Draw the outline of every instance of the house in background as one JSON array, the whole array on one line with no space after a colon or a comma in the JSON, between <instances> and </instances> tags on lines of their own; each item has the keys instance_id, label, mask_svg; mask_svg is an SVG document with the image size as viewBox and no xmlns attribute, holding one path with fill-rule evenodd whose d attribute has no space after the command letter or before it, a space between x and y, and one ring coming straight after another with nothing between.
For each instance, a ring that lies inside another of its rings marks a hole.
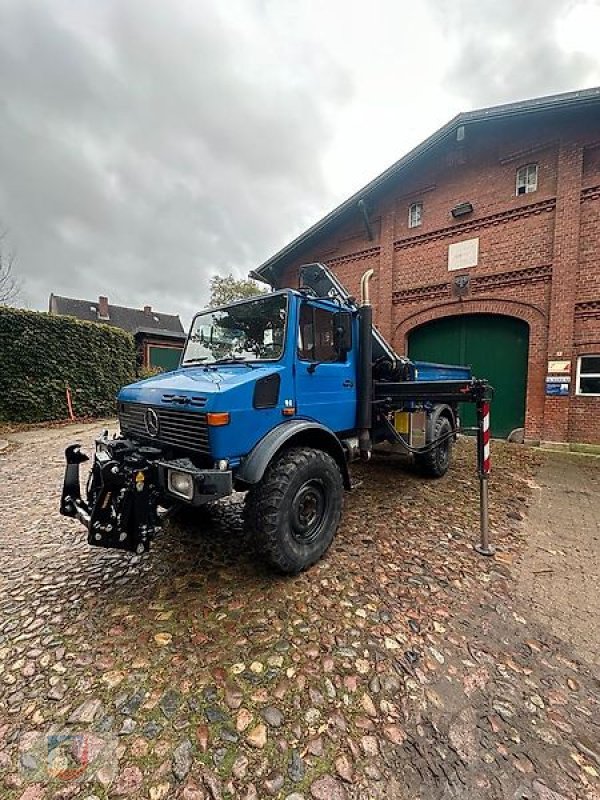
<instances>
[{"instance_id":1,"label":"house in background","mask_svg":"<svg viewBox=\"0 0 600 800\"><path fill-rule=\"evenodd\" d=\"M461 113L268 260L254 274L276 286L296 286L300 264L318 261L326 263L354 295L358 293L360 277L368 268L375 271L372 289L376 324L398 351L417 359L472 365L475 375L488 378L496 390L491 417L492 434L545 442L600 444L600 103L600 87ZM466 407L461 415L466 425L473 424L472 409Z\"/></svg>"},{"instance_id":2,"label":"house in background","mask_svg":"<svg viewBox=\"0 0 600 800\"><path fill-rule=\"evenodd\" d=\"M109 304L107 296L100 296L97 301L68 298L51 293L49 300L49 313L74 317L81 320L115 326L133 334L136 343L139 365L148 368L159 368L166 371L177 368L186 337L179 316L155 311L149 306L139 309Z\"/></svg>"}]
</instances>

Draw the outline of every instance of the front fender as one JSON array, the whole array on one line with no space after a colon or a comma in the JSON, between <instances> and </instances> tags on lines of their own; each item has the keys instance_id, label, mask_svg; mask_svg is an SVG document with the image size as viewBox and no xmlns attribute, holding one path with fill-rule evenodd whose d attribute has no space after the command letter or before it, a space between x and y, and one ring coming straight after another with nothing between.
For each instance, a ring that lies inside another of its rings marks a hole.
<instances>
[{"instance_id":1,"label":"front fender","mask_svg":"<svg viewBox=\"0 0 600 800\"><path fill-rule=\"evenodd\" d=\"M343 447L335 434L329 429L319 423L308 420L295 419L281 424L269 431L255 446L243 460L236 474L236 480L245 485L252 485L258 483L262 478L268 466L276 455L285 447L302 446L312 447L326 451L336 460L341 472L345 488L350 489L351 485L349 472Z\"/></svg>"}]
</instances>

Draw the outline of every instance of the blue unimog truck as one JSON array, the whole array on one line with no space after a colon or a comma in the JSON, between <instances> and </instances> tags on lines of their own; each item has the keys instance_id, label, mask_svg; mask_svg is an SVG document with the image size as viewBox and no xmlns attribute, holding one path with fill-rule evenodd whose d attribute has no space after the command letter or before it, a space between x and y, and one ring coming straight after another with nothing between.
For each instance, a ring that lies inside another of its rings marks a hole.
<instances>
[{"instance_id":1,"label":"blue unimog truck","mask_svg":"<svg viewBox=\"0 0 600 800\"><path fill-rule=\"evenodd\" d=\"M368 271L362 278L360 303L350 296L323 264L308 264L300 270L300 289L280 289L251 299L201 312L194 317L178 369L122 388L117 399L121 435L111 439L106 433L98 439L84 498L80 495L79 464L88 459L77 444L69 446L60 513L77 518L87 527L89 544L143 553L161 527L162 519L182 505L199 506L230 496L233 491L245 491L245 522L268 562L281 573L297 573L315 563L329 547L340 522L344 491L352 488L348 464L355 459L369 460L373 446L384 441L400 444L428 476L439 477L447 471L458 426L458 402L481 402L487 393L487 383L473 379L469 368L414 362L396 354L372 325Z\"/></svg>"}]
</instances>

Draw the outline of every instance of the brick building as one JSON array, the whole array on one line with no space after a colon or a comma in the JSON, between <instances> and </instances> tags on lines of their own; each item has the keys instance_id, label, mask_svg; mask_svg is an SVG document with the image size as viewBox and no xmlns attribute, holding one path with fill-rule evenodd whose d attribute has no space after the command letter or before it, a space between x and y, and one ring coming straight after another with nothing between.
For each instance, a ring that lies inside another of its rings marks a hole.
<instances>
[{"instance_id":1,"label":"brick building","mask_svg":"<svg viewBox=\"0 0 600 800\"><path fill-rule=\"evenodd\" d=\"M600 134L600 92L598 88L483 109L460 114L257 269L257 274L280 285L297 285L297 266L315 260L328 264L351 290L357 293L359 278L366 269L374 268L373 292L376 323L398 351L417 357L471 363L477 375L490 378L498 390L495 404L496 436L524 428L525 440L600 444Z\"/></svg>"}]
</instances>

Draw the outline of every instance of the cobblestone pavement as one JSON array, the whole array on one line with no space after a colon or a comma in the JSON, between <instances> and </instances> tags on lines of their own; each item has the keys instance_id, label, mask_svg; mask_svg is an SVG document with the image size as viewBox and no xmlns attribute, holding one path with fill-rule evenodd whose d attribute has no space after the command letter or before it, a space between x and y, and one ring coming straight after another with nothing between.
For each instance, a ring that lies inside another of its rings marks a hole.
<instances>
[{"instance_id":1,"label":"cobblestone pavement","mask_svg":"<svg viewBox=\"0 0 600 800\"><path fill-rule=\"evenodd\" d=\"M534 500L535 477L545 455L517 446L495 445L490 519L499 548L494 560L476 556L471 547L478 516L472 442L460 442L452 472L441 481L426 481L388 457L354 470L363 486L347 497L342 527L328 556L308 573L292 579L276 578L262 567L241 529L239 503L224 505L214 516L174 521L144 558L87 547L82 527L56 513L65 446L75 433L63 429L26 435L0 455L0 797L9 799L133 797L196 800L286 798L290 800L434 800L444 798L523 800L597 799L600 767L599 685L590 665L574 656L571 644L554 635L517 591L513 571L526 546L528 507ZM85 427L80 438L90 442L95 428Z\"/></svg>"},{"instance_id":2,"label":"cobblestone pavement","mask_svg":"<svg viewBox=\"0 0 600 800\"><path fill-rule=\"evenodd\" d=\"M553 453L548 453L536 480L540 487L534 492L528 524L529 538L519 577L519 586L525 602L531 605L537 619L570 645L575 653L595 666L600 666L600 458Z\"/></svg>"}]
</instances>

